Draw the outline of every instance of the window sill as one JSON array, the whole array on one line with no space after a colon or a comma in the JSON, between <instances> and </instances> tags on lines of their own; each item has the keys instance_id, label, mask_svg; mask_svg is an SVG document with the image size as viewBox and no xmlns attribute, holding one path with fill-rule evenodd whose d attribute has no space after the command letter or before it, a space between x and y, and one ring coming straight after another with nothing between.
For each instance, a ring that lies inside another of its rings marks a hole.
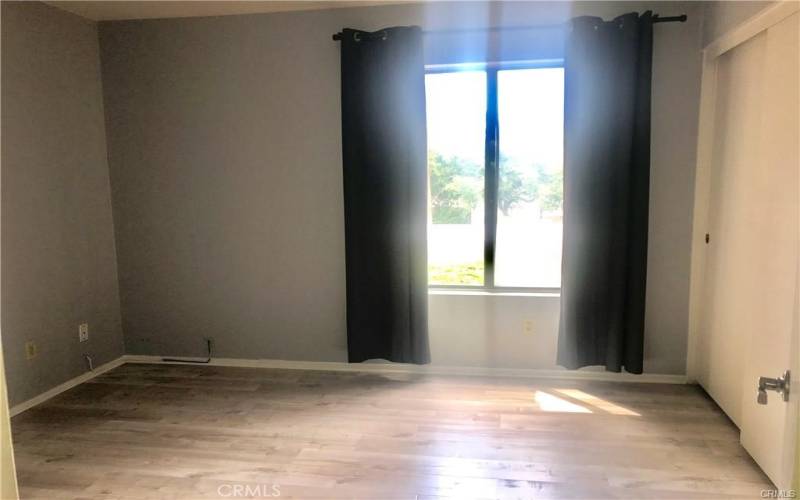
<instances>
[{"instance_id":1,"label":"window sill","mask_svg":"<svg viewBox=\"0 0 800 500\"><path fill-rule=\"evenodd\" d=\"M481 296L504 297L527 297L550 298L560 298L560 291L541 290L531 289L523 289L516 291L498 289L498 290L485 289L475 290L452 288L429 288L428 295L459 296Z\"/></svg>"}]
</instances>

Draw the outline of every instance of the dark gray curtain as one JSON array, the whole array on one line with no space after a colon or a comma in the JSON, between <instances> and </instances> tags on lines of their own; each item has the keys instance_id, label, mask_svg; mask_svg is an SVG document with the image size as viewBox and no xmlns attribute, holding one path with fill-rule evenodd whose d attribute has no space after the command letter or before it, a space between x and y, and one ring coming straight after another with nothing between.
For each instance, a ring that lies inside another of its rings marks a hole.
<instances>
[{"instance_id":1,"label":"dark gray curtain","mask_svg":"<svg viewBox=\"0 0 800 500\"><path fill-rule=\"evenodd\" d=\"M652 38L652 15L647 13L623 15L609 22L590 17L574 18L568 37L565 56L564 223L560 328L557 363L570 369L600 364L610 371L642 373L647 253L650 151L650 121Z\"/></svg>"},{"instance_id":2,"label":"dark gray curtain","mask_svg":"<svg viewBox=\"0 0 800 500\"><path fill-rule=\"evenodd\" d=\"M430 359L427 329L427 166L424 67L421 30L417 27L395 27L371 33L350 29L343 30L341 44L342 127L346 260L348 357L351 363L378 358L407 363L428 363Z\"/></svg>"}]
</instances>

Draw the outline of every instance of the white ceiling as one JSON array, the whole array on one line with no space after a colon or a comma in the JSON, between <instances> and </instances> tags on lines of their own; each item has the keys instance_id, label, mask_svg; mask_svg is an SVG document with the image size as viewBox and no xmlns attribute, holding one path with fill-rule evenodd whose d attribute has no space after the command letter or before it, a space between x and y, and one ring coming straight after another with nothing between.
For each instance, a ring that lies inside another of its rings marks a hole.
<instances>
[{"instance_id":1,"label":"white ceiling","mask_svg":"<svg viewBox=\"0 0 800 500\"><path fill-rule=\"evenodd\" d=\"M244 1L234 0L180 1L140 1L118 0L88 1L56 0L45 3L95 21L156 18L213 16L224 15L263 13L291 11L327 9L360 6L367 6L413 2L415 0L395 0L373 1L366 0L340 1Z\"/></svg>"}]
</instances>

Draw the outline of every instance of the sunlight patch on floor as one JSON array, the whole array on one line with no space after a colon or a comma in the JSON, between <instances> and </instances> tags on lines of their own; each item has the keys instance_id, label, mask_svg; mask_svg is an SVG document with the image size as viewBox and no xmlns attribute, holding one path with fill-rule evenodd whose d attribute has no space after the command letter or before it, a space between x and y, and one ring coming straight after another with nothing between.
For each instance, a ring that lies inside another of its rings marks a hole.
<instances>
[{"instance_id":1,"label":"sunlight patch on floor","mask_svg":"<svg viewBox=\"0 0 800 500\"><path fill-rule=\"evenodd\" d=\"M549 412L576 413L592 413L592 411L584 407L548 393L540 391L536 391L534 398L539 407L542 411Z\"/></svg>"},{"instance_id":2,"label":"sunlight patch on floor","mask_svg":"<svg viewBox=\"0 0 800 500\"><path fill-rule=\"evenodd\" d=\"M642 416L638 413L633 411L577 389L556 389L555 391L559 393L590 405L594 407L614 415L631 416Z\"/></svg>"}]
</instances>

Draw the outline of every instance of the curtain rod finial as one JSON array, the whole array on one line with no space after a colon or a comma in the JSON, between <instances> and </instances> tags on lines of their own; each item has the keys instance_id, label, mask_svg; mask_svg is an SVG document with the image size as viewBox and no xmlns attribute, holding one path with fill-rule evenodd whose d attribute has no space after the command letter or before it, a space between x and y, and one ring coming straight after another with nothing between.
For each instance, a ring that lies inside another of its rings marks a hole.
<instances>
[{"instance_id":1,"label":"curtain rod finial","mask_svg":"<svg viewBox=\"0 0 800 500\"><path fill-rule=\"evenodd\" d=\"M653 15L653 23L680 22L682 23L687 21L688 17L686 14L675 16L661 16L658 14Z\"/></svg>"}]
</instances>

